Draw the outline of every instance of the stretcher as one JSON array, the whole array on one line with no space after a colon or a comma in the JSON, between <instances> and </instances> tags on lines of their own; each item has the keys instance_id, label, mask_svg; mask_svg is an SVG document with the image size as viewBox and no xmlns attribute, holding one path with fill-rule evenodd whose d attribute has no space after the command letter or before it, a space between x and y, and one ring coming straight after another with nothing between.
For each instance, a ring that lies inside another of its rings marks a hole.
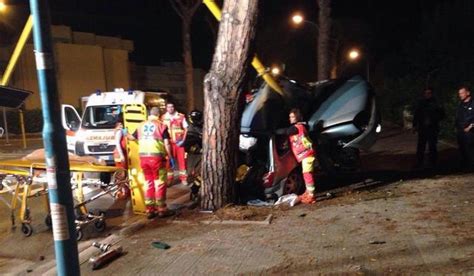
<instances>
[{"instance_id":1,"label":"stretcher","mask_svg":"<svg viewBox=\"0 0 474 276\"><path fill-rule=\"evenodd\" d=\"M131 201L134 213L137 214L146 214L143 182L144 184L146 182L140 164L138 144L136 141L129 141L127 138L128 174L130 181ZM141 123L147 119L147 109L145 105L141 104L127 104L123 106L124 127L128 130L128 133L133 133Z\"/></svg>"},{"instance_id":2,"label":"stretcher","mask_svg":"<svg viewBox=\"0 0 474 276\"><path fill-rule=\"evenodd\" d=\"M12 227L16 227L15 216L16 212L19 211L19 219L21 223L21 231L25 236L29 236L33 233L33 229L31 225L31 218L28 200L34 197L43 197L44 207L47 215L44 220L45 224L50 228L52 224L49 206L46 173L46 165L44 160L32 160L17 159L13 160L4 160L0 161L0 199L11 209L11 219ZM89 213L86 207L87 204L107 194L112 194L128 184L127 174L123 169L116 167L98 165L88 162L70 160L71 183L75 201L77 202L74 207L76 215L76 232L78 241L83 238L83 230L87 225L94 224L96 231L104 231L106 227L105 220L105 213L93 214ZM86 178L84 177L86 173L108 173L112 174L111 183L103 183L100 179ZM103 190L86 201L83 188L87 186L99 187ZM5 199L5 195L11 195L10 201Z\"/></svg>"}]
</instances>

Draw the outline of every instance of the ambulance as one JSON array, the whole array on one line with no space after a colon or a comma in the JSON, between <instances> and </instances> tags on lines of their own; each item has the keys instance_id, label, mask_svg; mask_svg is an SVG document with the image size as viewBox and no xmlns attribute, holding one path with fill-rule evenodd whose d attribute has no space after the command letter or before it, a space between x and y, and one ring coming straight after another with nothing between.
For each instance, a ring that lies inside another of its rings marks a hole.
<instances>
[{"instance_id":1,"label":"ambulance","mask_svg":"<svg viewBox=\"0 0 474 276\"><path fill-rule=\"evenodd\" d=\"M80 156L93 156L98 159L105 161L109 166L114 163L113 156L113 152L115 148L114 133L114 128L122 113L122 106L125 104L144 104L149 108L157 105L163 113L169 96L166 92L147 92L136 90L125 91L124 89L118 88L111 92L105 92L97 91L89 96L81 99L83 106L82 118L72 105L62 105L62 124L66 131L68 151Z\"/></svg>"}]
</instances>

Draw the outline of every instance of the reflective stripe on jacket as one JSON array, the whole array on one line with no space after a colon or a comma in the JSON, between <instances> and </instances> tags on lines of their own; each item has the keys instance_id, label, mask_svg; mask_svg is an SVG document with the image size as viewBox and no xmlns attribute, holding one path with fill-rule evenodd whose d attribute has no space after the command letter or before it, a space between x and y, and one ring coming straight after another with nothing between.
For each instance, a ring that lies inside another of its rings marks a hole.
<instances>
[{"instance_id":1,"label":"reflective stripe on jacket","mask_svg":"<svg viewBox=\"0 0 474 276\"><path fill-rule=\"evenodd\" d=\"M293 135L290 135L289 138L292 151L298 162L300 162L305 158L310 156L314 156L314 151L312 147L312 143L308 136L305 126L301 123L296 123L294 126L298 129L298 133Z\"/></svg>"},{"instance_id":2,"label":"reflective stripe on jacket","mask_svg":"<svg viewBox=\"0 0 474 276\"><path fill-rule=\"evenodd\" d=\"M168 114L164 114L162 117L163 122L168 128L169 133L171 142L175 143L184 139L185 125L184 127L185 118L184 114L180 113L177 113L177 116L175 115L171 117L171 115L165 116Z\"/></svg>"},{"instance_id":3,"label":"reflective stripe on jacket","mask_svg":"<svg viewBox=\"0 0 474 276\"><path fill-rule=\"evenodd\" d=\"M166 151L164 143L163 135L167 128L164 124L157 120L151 120L143 122L138 126L137 130L139 145L139 152L140 156L166 156Z\"/></svg>"}]
</instances>

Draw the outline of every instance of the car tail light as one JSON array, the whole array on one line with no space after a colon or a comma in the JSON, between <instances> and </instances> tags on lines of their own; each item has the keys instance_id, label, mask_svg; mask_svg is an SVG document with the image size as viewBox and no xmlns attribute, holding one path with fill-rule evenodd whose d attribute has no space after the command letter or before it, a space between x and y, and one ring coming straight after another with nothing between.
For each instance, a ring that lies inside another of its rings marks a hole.
<instances>
[{"instance_id":1,"label":"car tail light","mask_svg":"<svg viewBox=\"0 0 474 276\"><path fill-rule=\"evenodd\" d=\"M253 101L254 97L255 96L251 93L247 93L245 96L246 103L251 103L249 102Z\"/></svg>"}]
</instances>

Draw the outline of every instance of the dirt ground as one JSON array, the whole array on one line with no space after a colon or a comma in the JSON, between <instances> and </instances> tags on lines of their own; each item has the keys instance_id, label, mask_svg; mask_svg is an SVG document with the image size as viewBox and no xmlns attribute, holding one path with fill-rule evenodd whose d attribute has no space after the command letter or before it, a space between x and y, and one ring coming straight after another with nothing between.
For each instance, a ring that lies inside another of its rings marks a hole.
<instances>
[{"instance_id":1,"label":"dirt ground","mask_svg":"<svg viewBox=\"0 0 474 276\"><path fill-rule=\"evenodd\" d=\"M119 242L125 252L122 256L99 270L93 271L85 261L81 266L81 274L86 275L139 275L160 274L164 275L293 274L338 274L361 275L384 274L474 274L474 174L459 171L457 150L440 143L440 166L435 170L412 171L416 138L412 133L393 128L385 131L371 151L363 155L364 170L358 173L331 178L323 175L318 178L319 201L313 205L298 205L292 208L229 206L214 214L202 213L197 210L183 210L179 216L167 219L156 219ZM157 249L151 245L155 240L170 244L170 250ZM25 263L13 272L26 275L25 268L38 260L31 258L29 264ZM254 221L263 222L270 213L273 219L270 224L246 224ZM8 264L0 265L0 271L4 271L15 262L12 258ZM232 224L218 223L238 220L243 224ZM331 191L334 198L325 198L326 191Z\"/></svg>"}]
</instances>

